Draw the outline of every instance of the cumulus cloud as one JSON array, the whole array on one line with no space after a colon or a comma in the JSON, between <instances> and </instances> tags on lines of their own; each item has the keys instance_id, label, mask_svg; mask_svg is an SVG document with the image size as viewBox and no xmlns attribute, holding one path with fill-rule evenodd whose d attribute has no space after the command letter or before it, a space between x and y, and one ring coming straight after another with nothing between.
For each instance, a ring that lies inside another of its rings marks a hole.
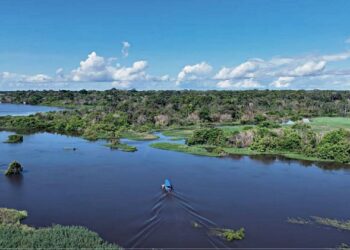
<instances>
[{"instance_id":1,"label":"cumulus cloud","mask_svg":"<svg viewBox=\"0 0 350 250\"><path fill-rule=\"evenodd\" d=\"M214 77L214 79L219 79L223 80L226 79L239 78L248 77L252 77L254 76L254 72L258 70L261 63L263 63L263 60L259 59L253 59L255 60L250 60L241 64L236 67L232 68L223 67Z\"/></svg>"},{"instance_id":2,"label":"cumulus cloud","mask_svg":"<svg viewBox=\"0 0 350 250\"><path fill-rule=\"evenodd\" d=\"M129 42L125 41L123 41L122 44L122 48L121 52L123 56L124 57L128 57L129 53L129 49L131 46L131 44Z\"/></svg>"},{"instance_id":3,"label":"cumulus cloud","mask_svg":"<svg viewBox=\"0 0 350 250\"><path fill-rule=\"evenodd\" d=\"M318 61L320 62L313 61L309 61L297 67L291 71L290 70L290 75L295 76L308 76L317 74L324 70L326 65L326 61Z\"/></svg>"},{"instance_id":4,"label":"cumulus cloud","mask_svg":"<svg viewBox=\"0 0 350 250\"><path fill-rule=\"evenodd\" d=\"M275 87L278 88L285 88L291 85L289 84L296 78L292 77L279 77L277 80L273 81L270 85Z\"/></svg>"},{"instance_id":5,"label":"cumulus cloud","mask_svg":"<svg viewBox=\"0 0 350 250\"><path fill-rule=\"evenodd\" d=\"M202 62L197 64L191 65L186 65L178 74L176 83L179 84L184 81L186 80L189 81L197 80L201 79L209 74L212 70L212 66L205 62Z\"/></svg>"},{"instance_id":6,"label":"cumulus cloud","mask_svg":"<svg viewBox=\"0 0 350 250\"><path fill-rule=\"evenodd\" d=\"M226 80L220 81L217 83L217 87L224 89L248 89L259 88L263 86L257 81L253 79L244 79L236 82L235 82L231 80Z\"/></svg>"},{"instance_id":7,"label":"cumulus cloud","mask_svg":"<svg viewBox=\"0 0 350 250\"><path fill-rule=\"evenodd\" d=\"M127 65L123 65L114 57L104 57L93 51L72 70L65 71L60 67L51 75L42 73L30 75L20 74L9 72L0 72L0 88L4 89L10 85L12 89L18 86L29 86L33 88L40 86L48 88L55 87L66 88L72 86L111 86L119 88L158 89L180 89L184 88L195 89L238 89L271 88L311 89L316 88L325 89L350 89L350 68L345 67L338 62L350 59L350 51L344 51L339 53L320 55L307 55L296 57L292 57L252 58L235 65L218 68L214 73L212 66L205 61L195 64L189 64L185 66L175 75L152 75L148 73L149 66L147 60L139 60ZM131 44L124 42L123 48L129 49ZM338 63L342 67L337 67Z\"/></svg>"}]
</instances>

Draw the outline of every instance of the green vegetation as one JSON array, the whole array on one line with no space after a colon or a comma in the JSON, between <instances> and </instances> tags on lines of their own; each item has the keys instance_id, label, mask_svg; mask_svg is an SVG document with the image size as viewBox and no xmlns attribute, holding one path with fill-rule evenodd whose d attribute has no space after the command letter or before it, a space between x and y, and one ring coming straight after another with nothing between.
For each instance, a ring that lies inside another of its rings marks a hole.
<instances>
[{"instance_id":1,"label":"green vegetation","mask_svg":"<svg viewBox=\"0 0 350 250\"><path fill-rule=\"evenodd\" d=\"M314 221L314 222L318 224L327 226L332 227L337 229L342 230L350 231L350 220L341 220L326 218L324 218L316 216L312 216L312 218Z\"/></svg>"},{"instance_id":2,"label":"green vegetation","mask_svg":"<svg viewBox=\"0 0 350 250\"><path fill-rule=\"evenodd\" d=\"M240 228L239 230L235 230L222 228L213 228L212 231L214 234L218 236L223 238L228 241L240 240L244 239L245 235L245 231L244 228Z\"/></svg>"},{"instance_id":3,"label":"green vegetation","mask_svg":"<svg viewBox=\"0 0 350 250\"><path fill-rule=\"evenodd\" d=\"M19 222L27 217L27 212L25 211L21 211L13 209L5 208L0 208L0 224L16 224L21 223Z\"/></svg>"},{"instance_id":4,"label":"green vegetation","mask_svg":"<svg viewBox=\"0 0 350 250\"><path fill-rule=\"evenodd\" d=\"M163 142L158 142L160 143L154 143L150 145L151 147L159 149L176 151L181 152L189 153L191 154L205 156L221 156L217 153L213 152L209 152L205 147L201 146L190 146L179 144Z\"/></svg>"},{"instance_id":5,"label":"green vegetation","mask_svg":"<svg viewBox=\"0 0 350 250\"><path fill-rule=\"evenodd\" d=\"M188 128L180 128L176 129L164 130L163 129L162 134L166 136L172 137L172 140L175 140L175 137L177 140L184 139L185 139L189 137L193 134L194 129Z\"/></svg>"},{"instance_id":6,"label":"green vegetation","mask_svg":"<svg viewBox=\"0 0 350 250\"><path fill-rule=\"evenodd\" d=\"M22 143L23 141L23 137L22 135L14 134L15 135L10 135L8 136L8 140L4 142L7 143Z\"/></svg>"},{"instance_id":7,"label":"green vegetation","mask_svg":"<svg viewBox=\"0 0 350 250\"><path fill-rule=\"evenodd\" d=\"M98 234L83 227L75 226L64 226L56 225L51 227L41 228L34 228L20 223L21 220L27 217L27 211L19 211L12 209L0 208L0 246L3 248L12 248L49 249L67 248L76 249L86 248L103 249L121 249L117 246L106 242L101 239Z\"/></svg>"},{"instance_id":8,"label":"green vegetation","mask_svg":"<svg viewBox=\"0 0 350 250\"><path fill-rule=\"evenodd\" d=\"M316 118L312 118L310 124L314 131L319 132L328 132L332 130L339 129L345 129L350 130L350 118L348 117L314 117Z\"/></svg>"},{"instance_id":9,"label":"green vegetation","mask_svg":"<svg viewBox=\"0 0 350 250\"><path fill-rule=\"evenodd\" d=\"M227 154L240 154L249 155L268 154L281 155L290 158L303 160L322 161L334 161L344 163L350 163L350 132L344 129L334 130L323 135L315 133L309 125L301 123L297 123L290 127L278 127L274 126L271 128L266 127L259 124L255 127L240 127L236 129L229 128L231 132L222 130L221 128L201 128L194 131L192 135L185 141L188 147L184 147L176 151L188 152L190 153L199 148L204 148L211 152L217 152L209 156L221 156ZM168 144L164 149L174 150L179 148L179 146L170 147ZM215 150L208 150L210 148Z\"/></svg>"},{"instance_id":10,"label":"green vegetation","mask_svg":"<svg viewBox=\"0 0 350 250\"><path fill-rule=\"evenodd\" d=\"M109 141L111 142L105 145L109 147L112 149L116 149L126 152L133 152L137 151L137 148L124 143L120 143L120 141L116 139L112 140Z\"/></svg>"},{"instance_id":11,"label":"green vegetation","mask_svg":"<svg viewBox=\"0 0 350 250\"><path fill-rule=\"evenodd\" d=\"M13 161L13 162L9 164L8 168L5 172L5 175L9 176L14 175L20 175L23 170L23 168L20 163L16 162L18 161Z\"/></svg>"},{"instance_id":12,"label":"green vegetation","mask_svg":"<svg viewBox=\"0 0 350 250\"><path fill-rule=\"evenodd\" d=\"M0 92L0 101L4 103L21 103L66 106L74 108L56 112L41 113L25 117L0 117L0 129L22 131L44 131L84 137L89 140L105 139L109 141L114 139L127 138L137 140L151 140L156 138L150 131L163 131L164 135L171 136L174 140L186 138L188 147L163 145L163 148L203 155L214 156L228 154L277 154L299 159L320 160L349 163L350 99L350 91L274 91L270 90L228 91L127 91L113 89L105 91L28 91ZM111 143L110 147L128 150L133 150L117 143ZM298 122L292 126L280 126L289 119ZM305 124L299 121L307 116L312 122ZM331 137L342 138L338 142Z\"/></svg>"},{"instance_id":13,"label":"green vegetation","mask_svg":"<svg viewBox=\"0 0 350 250\"><path fill-rule=\"evenodd\" d=\"M313 223L310 220L299 217L295 218L288 218L287 221L289 223L294 224L305 225Z\"/></svg>"},{"instance_id":14,"label":"green vegetation","mask_svg":"<svg viewBox=\"0 0 350 250\"><path fill-rule=\"evenodd\" d=\"M199 129L194 131L192 136L187 139L186 144L190 146L193 145L212 145L219 146L224 145L225 141L223 130L216 128L202 128L204 129Z\"/></svg>"},{"instance_id":15,"label":"green vegetation","mask_svg":"<svg viewBox=\"0 0 350 250\"><path fill-rule=\"evenodd\" d=\"M304 225L309 224L317 224L334 228L339 230L350 231L350 220L340 220L328 218L325 218L317 216L311 216L310 219L306 219L298 217L299 218L288 218L287 221L288 223Z\"/></svg>"},{"instance_id":16,"label":"green vegetation","mask_svg":"<svg viewBox=\"0 0 350 250\"><path fill-rule=\"evenodd\" d=\"M127 139L141 141L153 140L158 139L158 136L155 135L150 133L141 132L137 132L130 130L128 131L123 131L120 136Z\"/></svg>"}]
</instances>

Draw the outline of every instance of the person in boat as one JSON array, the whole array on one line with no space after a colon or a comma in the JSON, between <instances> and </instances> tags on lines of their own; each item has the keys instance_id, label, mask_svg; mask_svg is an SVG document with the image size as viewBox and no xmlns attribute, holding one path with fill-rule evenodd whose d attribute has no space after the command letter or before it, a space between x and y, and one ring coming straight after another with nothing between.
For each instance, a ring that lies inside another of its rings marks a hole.
<instances>
[{"instance_id":1,"label":"person in boat","mask_svg":"<svg viewBox=\"0 0 350 250\"><path fill-rule=\"evenodd\" d=\"M169 192L173 190L173 186L172 185L168 179L166 179L164 183L165 184L161 184L163 185L161 186L163 190L167 191L168 192Z\"/></svg>"}]
</instances>

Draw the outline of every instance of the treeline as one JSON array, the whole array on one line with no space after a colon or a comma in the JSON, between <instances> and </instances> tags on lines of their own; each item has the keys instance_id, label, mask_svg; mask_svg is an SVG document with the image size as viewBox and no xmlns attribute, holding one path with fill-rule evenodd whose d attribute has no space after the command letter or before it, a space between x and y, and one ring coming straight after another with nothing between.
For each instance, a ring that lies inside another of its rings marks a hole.
<instances>
[{"instance_id":1,"label":"treeline","mask_svg":"<svg viewBox=\"0 0 350 250\"><path fill-rule=\"evenodd\" d=\"M262 115L271 120L278 120L287 119L298 120L302 117L333 116L350 116L350 91L322 91L318 90L310 91L294 91L290 90L280 91L267 90L231 91L194 91L190 90L176 91L139 91L133 90L127 91L112 89L104 91L89 91L85 90L77 91L28 91L0 92L0 101L6 103L24 103L36 105L52 105L69 107L99 107L100 113L120 113L125 116L128 124L140 126L154 126L187 125L202 123L229 123L235 121L243 123L255 123L257 116ZM88 108L80 112L89 112ZM101 119L100 115L95 119Z\"/></svg>"},{"instance_id":2,"label":"treeline","mask_svg":"<svg viewBox=\"0 0 350 250\"><path fill-rule=\"evenodd\" d=\"M278 125L267 127L262 123L255 127L248 126L241 131L236 131L225 137L223 130L219 128L204 128L195 130L191 137L186 140L186 144L190 146L197 145L217 146L216 150L220 152L220 148L248 148L256 152L263 153L296 153L305 156L345 163L350 163L350 131L343 129L334 130L323 135L316 133L308 124L298 123L292 126L278 126ZM222 149L222 152L226 151Z\"/></svg>"}]
</instances>

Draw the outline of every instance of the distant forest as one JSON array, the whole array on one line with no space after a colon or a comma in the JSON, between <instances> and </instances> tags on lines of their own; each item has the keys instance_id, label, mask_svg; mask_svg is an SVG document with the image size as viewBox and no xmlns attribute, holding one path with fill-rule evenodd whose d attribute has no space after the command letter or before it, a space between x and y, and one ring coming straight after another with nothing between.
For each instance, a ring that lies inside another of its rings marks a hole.
<instances>
[{"instance_id":1,"label":"distant forest","mask_svg":"<svg viewBox=\"0 0 350 250\"><path fill-rule=\"evenodd\" d=\"M350 91L328 91L314 90L310 91L274 90L224 91L194 91L190 90L176 91L152 91L120 90L113 89L104 91L69 91L65 90L57 91L28 91L0 92L0 102L5 103L23 103L37 105L48 105L68 107L86 107L85 114L89 107L95 107L94 111L99 111L101 115L119 112L125 116L126 122L131 125L165 126L172 125L188 125L200 123L222 123L239 122L243 124L253 123L263 115L270 120L297 120L303 117L332 116L340 116L345 117L350 116Z\"/></svg>"}]
</instances>

